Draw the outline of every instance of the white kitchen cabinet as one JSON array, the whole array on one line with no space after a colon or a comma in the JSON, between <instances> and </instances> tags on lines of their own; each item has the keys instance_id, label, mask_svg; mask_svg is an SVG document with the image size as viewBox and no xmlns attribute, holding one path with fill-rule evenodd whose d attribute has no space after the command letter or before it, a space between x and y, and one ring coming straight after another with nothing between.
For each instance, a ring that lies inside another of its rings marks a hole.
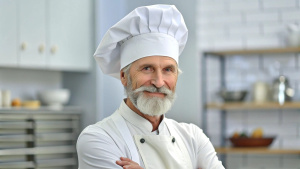
<instances>
[{"instance_id":1,"label":"white kitchen cabinet","mask_svg":"<svg viewBox=\"0 0 300 169\"><path fill-rule=\"evenodd\" d=\"M0 23L1 21L0 33L1 37L0 42L0 67L12 67L57 70L62 71L87 71L89 70L92 53L91 51L92 43L92 1L72 0L53 0L49 1L43 0L29 0L25 1L9 0L0 0Z\"/></svg>"},{"instance_id":2,"label":"white kitchen cabinet","mask_svg":"<svg viewBox=\"0 0 300 169\"><path fill-rule=\"evenodd\" d=\"M19 34L20 38L19 40L20 46L19 65L22 67L33 67L35 68L42 67L42 68L46 66L45 44L46 38L46 11L45 0L28 0L24 1L19 1L19 8L18 12L19 16Z\"/></svg>"},{"instance_id":3,"label":"white kitchen cabinet","mask_svg":"<svg viewBox=\"0 0 300 169\"><path fill-rule=\"evenodd\" d=\"M0 0L0 66L17 66L18 62L18 50L17 43L18 45L17 22L17 1Z\"/></svg>"},{"instance_id":4,"label":"white kitchen cabinet","mask_svg":"<svg viewBox=\"0 0 300 169\"><path fill-rule=\"evenodd\" d=\"M88 70L89 68L92 54L90 51L92 45L91 36L92 29L91 31L92 20L90 7L91 7L90 1L74 0L53 0L47 1L48 11L48 18L47 22L48 27L47 32L47 42L49 49L47 49L47 65L49 68L67 70Z\"/></svg>"}]
</instances>

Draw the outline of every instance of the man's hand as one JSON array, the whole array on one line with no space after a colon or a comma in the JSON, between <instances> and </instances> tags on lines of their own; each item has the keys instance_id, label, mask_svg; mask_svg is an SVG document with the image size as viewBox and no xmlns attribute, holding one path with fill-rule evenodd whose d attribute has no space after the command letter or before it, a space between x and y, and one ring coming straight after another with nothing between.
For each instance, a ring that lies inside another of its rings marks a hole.
<instances>
[{"instance_id":1,"label":"man's hand","mask_svg":"<svg viewBox=\"0 0 300 169\"><path fill-rule=\"evenodd\" d=\"M116 165L117 164L123 167L123 169L143 169L143 168L139 166L139 164L135 162L128 158L122 157L121 156L120 160L116 161Z\"/></svg>"}]
</instances>

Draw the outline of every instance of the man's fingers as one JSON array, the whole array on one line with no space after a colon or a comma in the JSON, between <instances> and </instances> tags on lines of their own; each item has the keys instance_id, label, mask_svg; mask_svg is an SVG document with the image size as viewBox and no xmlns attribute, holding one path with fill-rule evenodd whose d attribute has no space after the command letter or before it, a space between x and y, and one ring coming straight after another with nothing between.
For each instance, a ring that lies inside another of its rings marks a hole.
<instances>
[{"instance_id":1,"label":"man's fingers","mask_svg":"<svg viewBox=\"0 0 300 169\"><path fill-rule=\"evenodd\" d=\"M116 164L121 165L119 166L130 165L130 162L128 161L123 161L120 160L116 161Z\"/></svg>"},{"instance_id":2,"label":"man's fingers","mask_svg":"<svg viewBox=\"0 0 300 169\"><path fill-rule=\"evenodd\" d=\"M116 163L117 164L120 166L121 166L125 169L142 169L142 167L140 167L138 163L135 162L128 158L122 157L119 159L121 160L117 160Z\"/></svg>"},{"instance_id":3,"label":"man's fingers","mask_svg":"<svg viewBox=\"0 0 300 169\"><path fill-rule=\"evenodd\" d=\"M130 163L130 161L134 162L130 159L125 157L120 157L120 160L125 161L129 161Z\"/></svg>"},{"instance_id":4,"label":"man's fingers","mask_svg":"<svg viewBox=\"0 0 300 169\"><path fill-rule=\"evenodd\" d=\"M135 164L139 164L137 163L136 162L131 160L131 159L125 157L121 157L120 159L121 161L125 161Z\"/></svg>"}]
</instances>

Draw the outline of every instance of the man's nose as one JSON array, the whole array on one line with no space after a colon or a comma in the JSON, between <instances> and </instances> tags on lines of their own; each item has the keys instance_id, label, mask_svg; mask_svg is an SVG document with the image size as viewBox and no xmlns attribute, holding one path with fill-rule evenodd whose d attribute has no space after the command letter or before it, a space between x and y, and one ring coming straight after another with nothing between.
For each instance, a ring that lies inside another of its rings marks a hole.
<instances>
[{"instance_id":1,"label":"man's nose","mask_svg":"<svg viewBox=\"0 0 300 169\"><path fill-rule=\"evenodd\" d=\"M160 88L164 86L165 84L165 82L163 76L161 72L155 72L152 78L151 83L157 87L158 88Z\"/></svg>"}]
</instances>

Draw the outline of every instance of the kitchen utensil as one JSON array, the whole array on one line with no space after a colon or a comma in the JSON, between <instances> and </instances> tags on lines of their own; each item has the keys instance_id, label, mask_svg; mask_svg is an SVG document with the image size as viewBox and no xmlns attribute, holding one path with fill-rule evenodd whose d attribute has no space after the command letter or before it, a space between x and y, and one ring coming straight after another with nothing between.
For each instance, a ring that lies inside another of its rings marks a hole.
<instances>
[{"instance_id":1,"label":"kitchen utensil","mask_svg":"<svg viewBox=\"0 0 300 169\"><path fill-rule=\"evenodd\" d=\"M296 24L291 24L287 26L288 33L287 36L287 45L292 47L296 47L300 46L300 26Z\"/></svg>"},{"instance_id":2,"label":"kitchen utensil","mask_svg":"<svg viewBox=\"0 0 300 169\"><path fill-rule=\"evenodd\" d=\"M2 93L2 106L5 107L11 107L11 94L10 90L3 90Z\"/></svg>"},{"instance_id":3,"label":"kitchen utensil","mask_svg":"<svg viewBox=\"0 0 300 169\"><path fill-rule=\"evenodd\" d=\"M257 103L261 103L266 102L269 100L269 85L267 83L263 82L259 82L261 81L257 82L253 85L253 101Z\"/></svg>"},{"instance_id":4,"label":"kitchen utensil","mask_svg":"<svg viewBox=\"0 0 300 169\"><path fill-rule=\"evenodd\" d=\"M240 137L238 138L229 138L229 139L234 147L268 147L273 141L275 137L271 137L255 138Z\"/></svg>"},{"instance_id":5,"label":"kitchen utensil","mask_svg":"<svg viewBox=\"0 0 300 169\"><path fill-rule=\"evenodd\" d=\"M279 104L282 104L287 101L291 101L293 96L294 96L294 90L291 88L290 87L288 79L284 76L282 75L275 79L274 79L272 87L272 95L271 97L273 101L279 102Z\"/></svg>"},{"instance_id":6,"label":"kitchen utensil","mask_svg":"<svg viewBox=\"0 0 300 169\"><path fill-rule=\"evenodd\" d=\"M244 90L237 91L233 91L221 90L219 93L219 94L225 102L234 102L243 101L245 98L248 92Z\"/></svg>"},{"instance_id":7,"label":"kitchen utensil","mask_svg":"<svg viewBox=\"0 0 300 169\"><path fill-rule=\"evenodd\" d=\"M52 108L61 108L64 104L68 103L70 95L70 91L67 89L52 89L54 90L49 90L41 91L38 93L38 97L42 102L44 104Z\"/></svg>"}]
</instances>

